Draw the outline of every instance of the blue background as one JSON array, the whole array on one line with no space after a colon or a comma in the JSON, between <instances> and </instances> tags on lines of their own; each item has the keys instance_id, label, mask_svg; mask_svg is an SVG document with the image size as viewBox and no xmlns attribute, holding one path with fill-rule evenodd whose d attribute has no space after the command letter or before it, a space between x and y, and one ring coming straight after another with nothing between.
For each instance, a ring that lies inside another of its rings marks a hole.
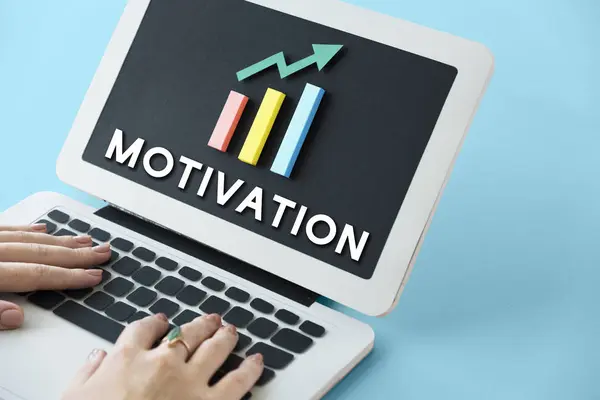
<instances>
[{"instance_id":1,"label":"blue background","mask_svg":"<svg viewBox=\"0 0 600 400\"><path fill-rule=\"evenodd\" d=\"M471 130L421 252L413 276L395 312L383 319L369 318L344 310L374 326L377 335L375 351L328 395L326 399L450 399L471 400L494 399L600 399L600 289L600 229L599 128L600 3L596 0L349 0L359 5L485 43L496 55L496 73ZM0 209L4 209L36 191L54 190L96 206L100 202L59 182L54 173L55 160L126 1L122 0L0 0Z\"/></svg>"}]
</instances>

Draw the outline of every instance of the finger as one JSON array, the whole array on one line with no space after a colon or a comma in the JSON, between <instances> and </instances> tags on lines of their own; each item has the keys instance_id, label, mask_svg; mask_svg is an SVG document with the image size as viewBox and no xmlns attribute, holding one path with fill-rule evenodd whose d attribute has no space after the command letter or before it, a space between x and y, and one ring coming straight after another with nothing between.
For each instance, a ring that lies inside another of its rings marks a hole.
<instances>
[{"instance_id":1,"label":"finger","mask_svg":"<svg viewBox=\"0 0 600 400\"><path fill-rule=\"evenodd\" d=\"M183 339L189 347L189 352L184 345L180 343L174 346L170 347L165 344L163 344L155 350L159 352L167 352L180 359L185 362L196 350L203 342L212 337L221 326L221 317L217 314L213 314L211 315L199 317L181 327L181 334Z\"/></svg>"},{"instance_id":2,"label":"finger","mask_svg":"<svg viewBox=\"0 0 600 400\"><path fill-rule=\"evenodd\" d=\"M64 247L32 243L0 243L0 262L14 262L33 263L58 266L68 268L87 267L101 264L107 261L111 256L110 245L106 244L91 248L81 248L73 249Z\"/></svg>"},{"instance_id":3,"label":"finger","mask_svg":"<svg viewBox=\"0 0 600 400\"><path fill-rule=\"evenodd\" d=\"M157 314L155 315L146 317L131 324L125 329L119 338L116 345L119 347L134 348L141 350L148 350L161 338L166 334L169 325L167 317L163 314Z\"/></svg>"},{"instance_id":4,"label":"finger","mask_svg":"<svg viewBox=\"0 0 600 400\"><path fill-rule=\"evenodd\" d=\"M264 362L261 354L254 354L244 360L240 366L235 370L230 372L215 385L212 388L214 395L212 398L223 399L239 399L249 392L259 379L264 369Z\"/></svg>"},{"instance_id":5,"label":"finger","mask_svg":"<svg viewBox=\"0 0 600 400\"><path fill-rule=\"evenodd\" d=\"M87 382L93 375L97 370L102 363L105 358L107 354L104 350L99 349L95 349L89 354L85 363L76 374L72 381L68 391L75 389L81 386Z\"/></svg>"},{"instance_id":6,"label":"finger","mask_svg":"<svg viewBox=\"0 0 600 400\"><path fill-rule=\"evenodd\" d=\"M65 247L71 248L90 247L92 246L92 239L90 235L76 236L52 236L44 233L17 231L0 231L0 243L23 243L40 244Z\"/></svg>"},{"instance_id":7,"label":"finger","mask_svg":"<svg viewBox=\"0 0 600 400\"><path fill-rule=\"evenodd\" d=\"M23 322L24 318L23 311L18 305L8 302L4 301L0 301L0 330L8 330L15 329L21 326Z\"/></svg>"},{"instance_id":8,"label":"finger","mask_svg":"<svg viewBox=\"0 0 600 400\"><path fill-rule=\"evenodd\" d=\"M238 338L237 329L232 325L220 328L213 337L203 342L193 355L189 362L197 367L198 373L205 383L208 381L225 361L237 344Z\"/></svg>"},{"instance_id":9,"label":"finger","mask_svg":"<svg viewBox=\"0 0 600 400\"><path fill-rule=\"evenodd\" d=\"M102 278L102 270L98 269L68 269L52 266L40 264L12 263L4 263L0 262L0 292L25 292L39 290L52 290L75 289L90 287L99 284Z\"/></svg>"},{"instance_id":10,"label":"finger","mask_svg":"<svg viewBox=\"0 0 600 400\"><path fill-rule=\"evenodd\" d=\"M34 232L42 232L42 233L47 231L47 226L43 223L39 223L41 224L36 224L25 226L0 226L0 232L3 231L13 231Z\"/></svg>"}]
</instances>

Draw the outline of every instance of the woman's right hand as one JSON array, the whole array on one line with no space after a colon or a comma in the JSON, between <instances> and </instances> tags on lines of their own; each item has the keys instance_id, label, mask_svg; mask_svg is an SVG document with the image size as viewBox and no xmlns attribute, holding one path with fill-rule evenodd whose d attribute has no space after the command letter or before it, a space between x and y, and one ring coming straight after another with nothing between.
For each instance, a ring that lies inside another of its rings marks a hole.
<instances>
[{"instance_id":1,"label":"woman's right hand","mask_svg":"<svg viewBox=\"0 0 600 400\"><path fill-rule=\"evenodd\" d=\"M64 395L62 400L239 400L252 388L263 372L263 358L259 353L249 357L235 370L229 373L213 386L209 386L209 381L237 345L238 336L234 326L221 327L221 317L215 314L200 317L181 327L182 336L189 347L189 352L183 344L179 343L171 346L164 342L154 349L152 345L165 336L169 327L168 319L163 315L159 314L144 318L128 326L124 331L109 355L101 350L94 350Z\"/></svg>"}]
</instances>

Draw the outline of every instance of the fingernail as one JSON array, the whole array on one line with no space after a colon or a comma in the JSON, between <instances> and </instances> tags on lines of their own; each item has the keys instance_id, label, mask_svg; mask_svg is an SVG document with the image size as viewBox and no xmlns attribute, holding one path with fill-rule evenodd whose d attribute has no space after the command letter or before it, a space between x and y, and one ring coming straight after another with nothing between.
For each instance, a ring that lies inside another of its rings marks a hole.
<instances>
[{"instance_id":1,"label":"fingernail","mask_svg":"<svg viewBox=\"0 0 600 400\"><path fill-rule=\"evenodd\" d=\"M160 313L156 314L156 317L164 321L164 322L168 322L168 317L163 313Z\"/></svg>"},{"instance_id":2,"label":"fingernail","mask_svg":"<svg viewBox=\"0 0 600 400\"><path fill-rule=\"evenodd\" d=\"M231 334L235 335L237 334L237 330L235 326L233 325L229 325L224 328L224 329Z\"/></svg>"},{"instance_id":3,"label":"fingernail","mask_svg":"<svg viewBox=\"0 0 600 400\"><path fill-rule=\"evenodd\" d=\"M74 239L77 243L82 244L87 244L91 243L92 239L91 236L85 235L81 235L83 236L78 236L74 237Z\"/></svg>"},{"instance_id":4,"label":"fingernail","mask_svg":"<svg viewBox=\"0 0 600 400\"><path fill-rule=\"evenodd\" d=\"M101 245L100 245L93 248L93 251L97 253L108 253L106 252L110 251L110 244L106 243Z\"/></svg>"},{"instance_id":5,"label":"fingernail","mask_svg":"<svg viewBox=\"0 0 600 400\"><path fill-rule=\"evenodd\" d=\"M23 323L23 315L20 311L12 309L8 309L10 310L6 310L0 314L0 325L6 328L12 329L17 328Z\"/></svg>"},{"instance_id":6,"label":"fingernail","mask_svg":"<svg viewBox=\"0 0 600 400\"><path fill-rule=\"evenodd\" d=\"M44 232L48 229L47 228L46 224L42 223L38 224L33 224L31 227L33 231Z\"/></svg>"},{"instance_id":7,"label":"fingernail","mask_svg":"<svg viewBox=\"0 0 600 400\"><path fill-rule=\"evenodd\" d=\"M104 353L104 351L100 349L94 349L88 356L88 360L92 362L93 362L99 359Z\"/></svg>"},{"instance_id":8,"label":"fingernail","mask_svg":"<svg viewBox=\"0 0 600 400\"><path fill-rule=\"evenodd\" d=\"M261 365L265 362L264 361L262 354L258 353L252 355L247 359L257 364Z\"/></svg>"},{"instance_id":9,"label":"fingernail","mask_svg":"<svg viewBox=\"0 0 600 400\"><path fill-rule=\"evenodd\" d=\"M90 270L86 270L87 273L92 276L97 277L102 276L103 272L103 270L97 269L92 269Z\"/></svg>"}]
</instances>

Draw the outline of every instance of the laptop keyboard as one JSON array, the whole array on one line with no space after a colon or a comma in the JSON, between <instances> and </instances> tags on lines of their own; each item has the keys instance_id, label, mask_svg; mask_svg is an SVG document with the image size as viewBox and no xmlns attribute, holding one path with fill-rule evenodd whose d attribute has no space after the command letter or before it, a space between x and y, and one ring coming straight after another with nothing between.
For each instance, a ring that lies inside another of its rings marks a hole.
<instances>
[{"instance_id":1,"label":"laptop keyboard","mask_svg":"<svg viewBox=\"0 0 600 400\"><path fill-rule=\"evenodd\" d=\"M213 378L211 383L215 383L227 373L238 367L245 357L259 352L264 355L265 369L256 386L264 386L276 378L277 372L286 368L298 356L308 351L314 342L325 335L325 329L317 323L307 320L288 310L281 308L238 287L230 286L193 265L183 265L178 261L143 246L138 246L133 241L117 236L103 229L58 210L54 210L38 222L47 224L48 233L60 236L87 234L92 236L95 246L100 242L110 242L113 250L111 260L98 268L104 269L102 284L95 288L61 291L42 291L26 294L30 302L47 310L51 310L58 316L114 344L126 325L151 314L164 313L173 325L182 325L201 315L219 313L225 322L238 327L239 341L234 351Z\"/></svg>"}]
</instances>

